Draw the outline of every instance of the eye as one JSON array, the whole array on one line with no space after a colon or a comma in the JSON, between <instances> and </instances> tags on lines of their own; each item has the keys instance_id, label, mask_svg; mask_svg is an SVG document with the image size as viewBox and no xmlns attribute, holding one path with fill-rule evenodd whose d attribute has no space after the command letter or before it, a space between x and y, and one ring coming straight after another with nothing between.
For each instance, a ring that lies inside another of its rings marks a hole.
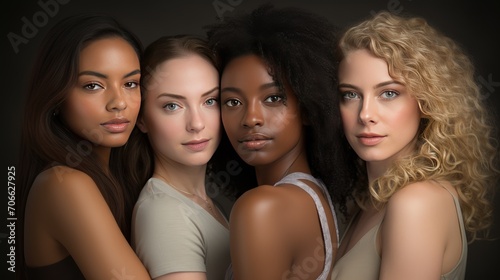
<instances>
[{"instance_id":1,"label":"eye","mask_svg":"<svg viewBox=\"0 0 500 280\"><path fill-rule=\"evenodd\" d=\"M356 93L351 91L341 92L342 97L344 100L348 100L359 99L359 95Z\"/></svg>"},{"instance_id":2,"label":"eye","mask_svg":"<svg viewBox=\"0 0 500 280\"><path fill-rule=\"evenodd\" d=\"M87 90L94 91L99 89L103 89L103 87L97 83L89 83L83 86L83 88Z\"/></svg>"},{"instance_id":3,"label":"eye","mask_svg":"<svg viewBox=\"0 0 500 280\"><path fill-rule=\"evenodd\" d=\"M229 99L227 100L226 100L224 104L229 107L233 107L238 106L242 104L239 100L235 99Z\"/></svg>"},{"instance_id":4,"label":"eye","mask_svg":"<svg viewBox=\"0 0 500 280\"><path fill-rule=\"evenodd\" d=\"M168 103L166 104L162 107L168 111L175 111L179 109L181 107L178 104L174 103Z\"/></svg>"},{"instance_id":5,"label":"eye","mask_svg":"<svg viewBox=\"0 0 500 280\"><path fill-rule=\"evenodd\" d=\"M218 103L218 99L216 98L209 98L209 99L205 101L205 104L209 106L214 106Z\"/></svg>"},{"instance_id":6,"label":"eye","mask_svg":"<svg viewBox=\"0 0 500 280\"><path fill-rule=\"evenodd\" d=\"M392 99L398 96L399 94L398 92L390 90L382 92L380 96L385 99Z\"/></svg>"},{"instance_id":7,"label":"eye","mask_svg":"<svg viewBox=\"0 0 500 280\"><path fill-rule=\"evenodd\" d=\"M138 87L138 83L136 82L128 82L124 84L126 88L134 88Z\"/></svg>"},{"instance_id":8,"label":"eye","mask_svg":"<svg viewBox=\"0 0 500 280\"><path fill-rule=\"evenodd\" d=\"M272 95L268 97L265 100L265 102L269 103L273 103L280 102L284 101L285 97L282 95Z\"/></svg>"}]
</instances>

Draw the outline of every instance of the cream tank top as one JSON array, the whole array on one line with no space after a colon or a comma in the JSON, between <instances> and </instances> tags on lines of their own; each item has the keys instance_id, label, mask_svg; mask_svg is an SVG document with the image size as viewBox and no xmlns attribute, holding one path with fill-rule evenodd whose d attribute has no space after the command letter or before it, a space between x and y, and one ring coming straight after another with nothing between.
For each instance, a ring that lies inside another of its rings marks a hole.
<instances>
[{"instance_id":1,"label":"cream tank top","mask_svg":"<svg viewBox=\"0 0 500 280\"><path fill-rule=\"evenodd\" d=\"M294 172L286 176L274 185L275 186L283 184L291 184L299 187L308 193L312 198L315 204L319 217L322 230L325 247L325 259L323 271L317 278L317 280L326 280L330 272L330 268L333 261L333 246L330 234L330 230L328 224L325 209L323 206L319 197L313 189L300 180L307 180L312 182L319 186L322 191L325 195L329 204L334 220L335 225L338 225L336 215L331 198L323 182L308 174L300 172ZM226 272L225 280L234 280L231 263ZM336 235L338 241L339 239L339 235L338 228L336 228ZM338 243L334 245L338 248Z\"/></svg>"},{"instance_id":2,"label":"cream tank top","mask_svg":"<svg viewBox=\"0 0 500 280\"><path fill-rule=\"evenodd\" d=\"M333 245L331 240L330 233L325 210L321 202L319 197L313 189L300 180L307 180L312 182L319 186L326 197L331 210L335 225L338 225L336 215L331 198L323 182L308 174L299 172L295 172L286 176L274 185L276 186L282 184L292 184L299 187L308 193L312 198L316 206L323 234L323 238L325 246L325 258L324 267L322 273L318 276L317 280L326 280L330 272L330 268L333 260L333 255L332 251ZM336 232L337 240L339 240L339 236L338 227L336 227ZM338 248L338 243L334 245Z\"/></svg>"},{"instance_id":3,"label":"cream tank top","mask_svg":"<svg viewBox=\"0 0 500 280\"><path fill-rule=\"evenodd\" d=\"M381 263L381 259L377 251L376 244L377 235L382 221L366 233L351 249L335 263L332 274L332 280L351 280L356 279L371 280L375 280L379 279L379 272ZM467 256L467 242L465 228L462 213L458 199L450 192L454 200L460 227L462 239L462 246L461 257L453 269L449 272L441 276L441 280L461 280L465 279L466 264ZM344 231L347 232L348 228Z\"/></svg>"}]
</instances>

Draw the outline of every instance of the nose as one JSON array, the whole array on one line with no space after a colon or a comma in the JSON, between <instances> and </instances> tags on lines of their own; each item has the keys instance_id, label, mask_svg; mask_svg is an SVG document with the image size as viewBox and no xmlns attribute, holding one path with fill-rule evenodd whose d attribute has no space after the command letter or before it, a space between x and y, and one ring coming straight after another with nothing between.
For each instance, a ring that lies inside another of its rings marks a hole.
<instances>
[{"instance_id":1,"label":"nose","mask_svg":"<svg viewBox=\"0 0 500 280\"><path fill-rule=\"evenodd\" d=\"M199 109L192 109L194 110L189 110L187 116L187 123L186 130L189 132L198 132L204 129L205 125L203 117Z\"/></svg>"},{"instance_id":2,"label":"nose","mask_svg":"<svg viewBox=\"0 0 500 280\"><path fill-rule=\"evenodd\" d=\"M120 87L111 87L108 89L109 95L110 97L106 106L106 109L111 112L114 111L122 111L126 109L127 107L127 103L125 98L125 94Z\"/></svg>"},{"instance_id":3,"label":"nose","mask_svg":"<svg viewBox=\"0 0 500 280\"><path fill-rule=\"evenodd\" d=\"M260 102L256 101L252 101L254 102L249 102L246 108L245 114L242 121L243 126L246 127L252 128L256 126L262 126L264 123L264 119L262 110Z\"/></svg>"},{"instance_id":4,"label":"nose","mask_svg":"<svg viewBox=\"0 0 500 280\"><path fill-rule=\"evenodd\" d=\"M374 100L369 98L364 98L360 104L359 117L360 124L361 123L365 125L374 124L378 123L377 122L377 110L376 105Z\"/></svg>"}]
</instances>

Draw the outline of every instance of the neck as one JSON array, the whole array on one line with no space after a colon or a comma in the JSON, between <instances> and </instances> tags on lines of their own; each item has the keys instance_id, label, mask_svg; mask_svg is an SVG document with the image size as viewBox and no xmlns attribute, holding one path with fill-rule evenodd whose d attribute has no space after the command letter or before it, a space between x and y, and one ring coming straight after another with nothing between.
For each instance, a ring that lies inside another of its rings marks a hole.
<instances>
[{"instance_id":1,"label":"neck","mask_svg":"<svg viewBox=\"0 0 500 280\"><path fill-rule=\"evenodd\" d=\"M379 162L367 162L366 165L368 180L370 184L376 179L380 177L386 172L389 167L389 164L384 162L385 163Z\"/></svg>"},{"instance_id":2,"label":"neck","mask_svg":"<svg viewBox=\"0 0 500 280\"><path fill-rule=\"evenodd\" d=\"M311 173L307 159L305 148L300 145L292 150L284 156L278 160L266 165L255 166L256 174L258 185L273 185L287 175L296 172Z\"/></svg>"},{"instance_id":3,"label":"neck","mask_svg":"<svg viewBox=\"0 0 500 280\"><path fill-rule=\"evenodd\" d=\"M205 184L206 169L207 165L206 164L198 166L190 166L182 165L176 162L155 157L155 165L153 177L156 177L163 180L166 180L168 184L182 192L192 193L202 197L206 197Z\"/></svg>"}]
</instances>

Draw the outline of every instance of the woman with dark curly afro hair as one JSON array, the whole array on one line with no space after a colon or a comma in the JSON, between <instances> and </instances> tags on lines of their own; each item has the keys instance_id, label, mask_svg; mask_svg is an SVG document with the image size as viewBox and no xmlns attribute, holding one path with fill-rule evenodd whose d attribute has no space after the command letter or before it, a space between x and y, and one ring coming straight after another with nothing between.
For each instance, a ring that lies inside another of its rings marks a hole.
<instances>
[{"instance_id":1,"label":"woman with dark curly afro hair","mask_svg":"<svg viewBox=\"0 0 500 280\"><path fill-rule=\"evenodd\" d=\"M336 37L336 28L327 20L306 11L295 8L275 8L265 4L250 13L231 18L210 27L208 34L209 41L221 63L221 114L225 131L234 149L242 160L254 167L258 186L247 191L237 199L230 215L230 241L232 268L235 279L289 279L295 277L302 279L329 279L338 244L338 226L332 200L343 207L348 189L345 159L341 145L341 129L337 98L335 51Z\"/></svg>"}]
</instances>

